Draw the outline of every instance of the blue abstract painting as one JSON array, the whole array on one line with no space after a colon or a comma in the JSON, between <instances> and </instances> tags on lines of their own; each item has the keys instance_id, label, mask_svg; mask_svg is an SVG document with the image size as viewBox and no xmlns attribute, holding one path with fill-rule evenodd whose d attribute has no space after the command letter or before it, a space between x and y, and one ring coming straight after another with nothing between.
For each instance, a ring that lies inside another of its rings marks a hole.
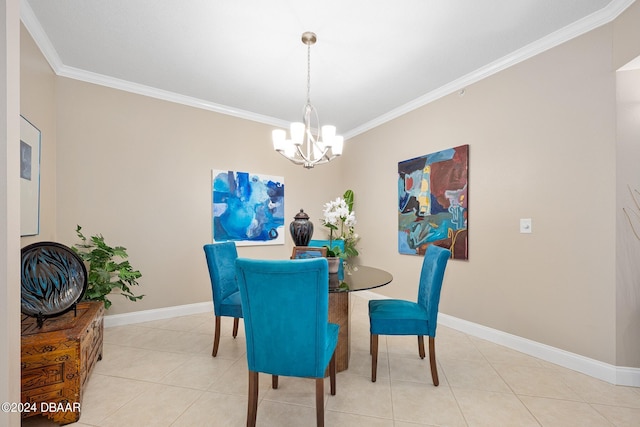
<instances>
[{"instance_id":1,"label":"blue abstract painting","mask_svg":"<svg viewBox=\"0 0 640 427\"><path fill-rule=\"evenodd\" d=\"M214 242L233 241L239 246L284 244L284 178L255 173L220 170L213 169L212 174L212 225Z\"/></svg>"},{"instance_id":2,"label":"blue abstract painting","mask_svg":"<svg viewBox=\"0 0 640 427\"><path fill-rule=\"evenodd\" d=\"M451 250L453 259L468 259L468 179L469 145L464 145L403 161L398 163L398 251L402 254L424 255L428 246L434 244Z\"/></svg>"}]
</instances>

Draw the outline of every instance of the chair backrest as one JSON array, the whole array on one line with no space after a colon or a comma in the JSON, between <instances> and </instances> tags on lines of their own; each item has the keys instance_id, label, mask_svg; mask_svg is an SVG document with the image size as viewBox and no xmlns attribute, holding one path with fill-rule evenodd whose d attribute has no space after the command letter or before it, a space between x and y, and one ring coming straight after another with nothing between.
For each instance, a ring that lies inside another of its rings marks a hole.
<instances>
[{"instance_id":1,"label":"chair backrest","mask_svg":"<svg viewBox=\"0 0 640 427\"><path fill-rule=\"evenodd\" d=\"M260 260L239 258L236 263L237 274L244 316L248 368L253 371L262 372L275 375L323 378L326 365L323 361L327 345L328 305L328 266L326 258L319 258L296 260Z\"/></svg>"},{"instance_id":2,"label":"chair backrest","mask_svg":"<svg viewBox=\"0 0 640 427\"><path fill-rule=\"evenodd\" d=\"M442 285L446 266L451 254L449 250L432 244L428 246L423 262L421 271L418 298L418 304L426 310L428 316L429 336L434 337L437 324L438 309Z\"/></svg>"},{"instance_id":3,"label":"chair backrest","mask_svg":"<svg viewBox=\"0 0 640 427\"><path fill-rule=\"evenodd\" d=\"M310 240L308 246L319 247L329 246L329 240ZM345 249L344 240L339 239L337 240L332 240L331 245L331 249L337 246L343 253ZM338 269L338 275L342 277L344 273L343 270L343 263L340 263Z\"/></svg>"},{"instance_id":4,"label":"chair backrest","mask_svg":"<svg viewBox=\"0 0 640 427\"><path fill-rule=\"evenodd\" d=\"M213 295L214 311L216 315L223 315L220 312L220 305L224 299L238 290L236 275L235 263L238 256L236 246L234 242L221 242L223 243L208 244L204 245L204 249L211 281L212 291Z\"/></svg>"},{"instance_id":5,"label":"chair backrest","mask_svg":"<svg viewBox=\"0 0 640 427\"><path fill-rule=\"evenodd\" d=\"M314 247L318 247L329 246L329 240L310 240L308 244L308 246ZM339 239L337 240L332 240L331 244L332 248L331 249L336 246L340 248L341 251L344 251L344 241Z\"/></svg>"},{"instance_id":6,"label":"chair backrest","mask_svg":"<svg viewBox=\"0 0 640 427\"><path fill-rule=\"evenodd\" d=\"M291 259L302 259L322 257L326 257L327 251L327 247L303 246L294 246L292 254Z\"/></svg>"}]
</instances>

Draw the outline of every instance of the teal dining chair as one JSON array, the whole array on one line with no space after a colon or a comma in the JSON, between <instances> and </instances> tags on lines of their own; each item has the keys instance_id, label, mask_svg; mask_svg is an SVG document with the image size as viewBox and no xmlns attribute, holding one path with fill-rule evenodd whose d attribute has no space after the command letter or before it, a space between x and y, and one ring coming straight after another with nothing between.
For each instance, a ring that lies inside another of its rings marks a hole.
<instances>
[{"instance_id":1,"label":"teal dining chair","mask_svg":"<svg viewBox=\"0 0 640 427\"><path fill-rule=\"evenodd\" d=\"M212 353L213 358L217 356L221 331L221 316L234 317L233 331L232 333L233 339L237 337L239 318L243 317L240 296L236 279L235 263L237 258L237 250L234 242L221 242L223 243L208 244L204 245L204 250L207 262L210 278L212 290L215 319L215 324L214 341Z\"/></svg>"},{"instance_id":2,"label":"teal dining chair","mask_svg":"<svg viewBox=\"0 0 640 427\"><path fill-rule=\"evenodd\" d=\"M313 247L325 247L323 246L329 247L330 240L310 240L308 246ZM331 250L337 246L340 250L340 251L344 252L345 248L344 244L344 240L339 239L331 241ZM344 263L340 262L338 268L338 272L339 276L343 276L343 264Z\"/></svg>"},{"instance_id":3,"label":"teal dining chair","mask_svg":"<svg viewBox=\"0 0 640 427\"><path fill-rule=\"evenodd\" d=\"M378 347L378 335L417 335L419 355L423 360L425 356L424 343L424 336L429 336L429 351L432 380L435 386L439 385L435 353L435 341L439 300L446 266L451 255L451 251L431 244L427 249L422 265L417 302L393 299L369 300L370 334L370 351L372 358L372 367L371 378L372 382L376 382Z\"/></svg>"},{"instance_id":4,"label":"teal dining chair","mask_svg":"<svg viewBox=\"0 0 640 427\"><path fill-rule=\"evenodd\" d=\"M329 240L310 240L308 244L309 247L320 247L329 246ZM337 246L343 252L345 248L343 240L338 239L336 240L332 240L331 244L332 248Z\"/></svg>"},{"instance_id":5,"label":"teal dining chair","mask_svg":"<svg viewBox=\"0 0 640 427\"><path fill-rule=\"evenodd\" d=\"M316 378L316 426L324 426L324 377L328 365L332 396L336 394L336 374L335 351L338 338L339 326L328 322L328 264L326 258L318 258L291 260L260 260L240 258L236 262L236 269L243 310L246 342L246 353L249 372L249 389L247 419L247 426L252 427L256 425L258 398L258 384L259 372L272 375L272 388L278 389L278 376Z\"/></svg>"},{"instance_id":6,"label":"teal dining chair","mask_svg":"<svg viewBox=\"0 0 640 427\"><path fill-rule=\"evenodd\" d=\"M298 246L294 246L292 252L291 259L302 259L322 257L326 257L327 253L327 248L325 247Z\"/></svg>"}]
</instances>

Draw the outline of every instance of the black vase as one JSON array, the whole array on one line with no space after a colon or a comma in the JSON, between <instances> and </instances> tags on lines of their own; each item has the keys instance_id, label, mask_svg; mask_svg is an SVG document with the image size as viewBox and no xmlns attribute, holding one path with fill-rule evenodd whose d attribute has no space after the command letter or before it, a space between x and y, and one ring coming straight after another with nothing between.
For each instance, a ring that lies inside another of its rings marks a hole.
<instances>
[{"instance_id":1,"label":"black vase","mask_svg":"<svg viewBox=\"0 0 640 427\"><path fill-rule=\"evenodd\" d=\"M313 234L313 225L308 216L301 208L300 211L294 218L294 222L293 220L290 224L290 232L294 242L296 246L308 246L310 240Z\"/></svg>"}]
</instances>

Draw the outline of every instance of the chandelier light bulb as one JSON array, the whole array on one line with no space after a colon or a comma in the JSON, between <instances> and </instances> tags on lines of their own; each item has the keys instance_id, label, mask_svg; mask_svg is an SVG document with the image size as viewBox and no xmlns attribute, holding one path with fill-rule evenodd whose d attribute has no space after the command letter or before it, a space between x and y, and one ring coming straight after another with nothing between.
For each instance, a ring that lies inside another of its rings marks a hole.
<instances>
[{"instance_id":1,"label":"chandelier light bulb","mask_svg":"<svg viewBox=\"0 0 640 427\"><path fill-rule=\"evenodd\" d=\"M290 131L291 139L295 145L299 146L303 144L305 133L305 124L300 122L295 122L290 124Z\"/></svg>"},{"instance_id":2,"label":"chandelier light bulb","mask_svg":"<svg viewBox=\"0 0 640 427\"><path fill-rule=\"evenodd\" d=\"M332 125L324 125L326 126L322 126L322 139L326 147L332 147L334 139L336 138L336 127Z\"/></svg>"},{"instance_id":3,"label":"chandelier light bulb","mask_svg":"<svg viewBox=\"0 0 640 427\"><path fill-rule=\"evenodd\" d=\"M272 131L272 138L273 142L274 150L281 152L284 151L285 147L286 139L286 131L281 129L277 129Z\"/></svg>"},{"instance_id":4,"label":"chandelier light bulb","mask_svg":"<svg viewBox=\"0 0 640 427\"><path fill-rule=\"evenodd\" d=\"M332 147L332 154L335 156L341 156L343 151L344 140L343 136L336 136Z\"/></svg>"}]
</instances>

